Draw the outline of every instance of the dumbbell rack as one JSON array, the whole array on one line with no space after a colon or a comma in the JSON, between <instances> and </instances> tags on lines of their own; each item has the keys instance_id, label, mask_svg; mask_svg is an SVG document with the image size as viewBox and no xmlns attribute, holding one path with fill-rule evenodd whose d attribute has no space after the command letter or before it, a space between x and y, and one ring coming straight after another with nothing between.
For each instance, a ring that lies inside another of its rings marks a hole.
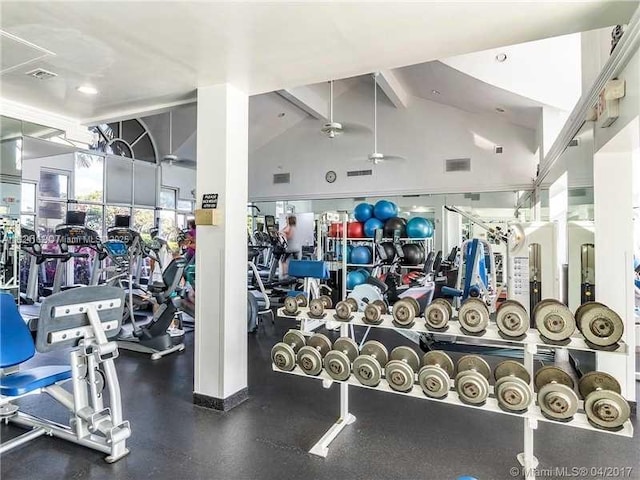
<instances>
[{"instance_id":1,"label":"dumbbell rack","mask_svg":"<svg viewBox=\"0 0 640 480\"><path fill-rule=\"evenodd\" d=\"M535 469L538 465L538 460L533 454L534 434L539 421L631 438L634 430L630 420L626 421L620 430L614 431L603 430L592 426L583 410L583 400L579 404L579 410L570 422L562 422L545 417L537 404L532 403L525 413L508 412L500 408L491 385L490 395L483 406L470 405L461 401L454 387L454 383L451 379L449 394L443 399L436 399L426 396L419 385L415 384L409 392L394 391L383 378L378 386L374 387L365 386L352 377L343 382L336 381L323 370L319 375L314 377L306 374L297 366L291 371L283 371L272 365L274 372L321 380L324 388L330 388L334 382L340 384L340 416L336 422L310 450L311 454L327 457L329 444L334 440L344 427L353 423L356 418L349 412L348 391L349 386L374 390L436 402L519 417L523 418L524 428L524 445L523 452L517 455L517 459L523 468L526 480L535 480ZM340 326L340 336L349 336L349 325L398 330L409 330L421 333L441 334L461 338L476 339L480 338L524 349L524 366L528 371L533 383L534 373L534 356L537 352L538 347L596 351L588 346L582 336L573 335L567 345L551 345L543 342L535 329L530 329L523 340L507 339L500 336L496 326L492 322L488 327L486 333L480 337L465 334L454 319L449 322L449 328L444 332L437 332L427 329L422 318L416 318L415 324L410 328L399 328L395 326L391 315L383 315L381 324L375 325L367 324L363 320L363 314L357 311L349 322L342 322ZM317 325L318 320L308 315L308 308L301 308L296 316L290 316L282 309L278 310L278 316L300 320L302 332L308 333L307 322ZM628 354L628 348L624 342L620 342L619 347L614 351L608 353ZM332 320L335 310L326 310L323 321ZM532 382L530 386L533 392Z\"/></svg>"}]
</instances>

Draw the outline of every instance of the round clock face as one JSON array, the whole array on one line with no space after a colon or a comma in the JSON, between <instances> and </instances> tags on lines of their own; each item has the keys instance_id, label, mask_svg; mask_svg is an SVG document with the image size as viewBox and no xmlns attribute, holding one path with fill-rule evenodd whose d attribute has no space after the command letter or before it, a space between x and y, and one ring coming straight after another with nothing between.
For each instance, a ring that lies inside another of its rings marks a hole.
<instances>
[{"instance_id":1,"label":"round clock face","mask_svg":"<svg viewBox=\"0 0 640 480\"><path fill-rule=\"evenodd\" d=\"M336 181L337 177L337 176L336 172L331 170L332 171L328 171L325 176L325 180L329 183L332 183Z\"/></svg>"}]
</instances>

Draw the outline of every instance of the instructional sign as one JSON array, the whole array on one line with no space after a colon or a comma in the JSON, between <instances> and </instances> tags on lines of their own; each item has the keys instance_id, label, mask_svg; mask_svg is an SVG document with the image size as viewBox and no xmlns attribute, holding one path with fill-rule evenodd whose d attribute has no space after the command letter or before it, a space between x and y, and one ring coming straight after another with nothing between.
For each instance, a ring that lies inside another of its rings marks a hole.
<instances>
[{"instance_id":1,"label":"instructional sign","mask_svg":"<svg viewBox=\"0 0 640 480\"><path fill-rule=\"evenodd\" d=\"M210 194L203 194L202 199L202 209L215 209L217 208L218 200L218 194L216 193L212 193Z\"/></svg>"}]
</instances>

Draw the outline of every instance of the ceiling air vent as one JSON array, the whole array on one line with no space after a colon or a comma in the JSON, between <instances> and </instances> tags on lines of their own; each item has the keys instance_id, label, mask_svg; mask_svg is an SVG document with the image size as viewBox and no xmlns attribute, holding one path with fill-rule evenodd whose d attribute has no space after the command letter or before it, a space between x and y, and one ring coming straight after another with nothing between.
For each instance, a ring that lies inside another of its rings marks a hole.
<instances>
[{"instance_id":1,"label":"ceiling air vent","mask_svg":"<svg viewBox=\"0 0 640 480\"><path fill-rule=\"evenodd\" d=\"M478 193L468 193L464 194L464 196L465 199L469 199L473 201L479 201L480 199L480 194Z\"/></svg>"},{"instance_id":2,"label":"ceiling air vent","mask_svg":"<svg viewBox=\"0 0 640 480\"><path fill-rule=\"evenodd\" d=\"M56 77L58 75L57 74L46 70L41 68L38 68L25 73L28 75L40 80L45 80Z\"/></svg>"},{"instance_id":3,"label":"ceiling air vent","mask_svg":"<svg viewBox=\"0 0 640 480\"><path fill-rule=\"evenodd\" d=\"M347 171L347 177L367 176L368 176L372 175L372 171L373 170L370 169L366 170Z\"/></svg>"},{"instance_id":4,"label":"ceiling air vent","mask_svg":"<svg viewBox=\"0 0 640 480\"><path fill-rule=\"evenodd\" d=\"M568 145L570 147L575 147L579 145L579 139L577 138L573 138Z\"/></svg>"},{"instance_id":5,"label":"ceiling air vent","mask_svg":"<svg viewBox=\"0 0 640 480\"><path fill-rule=\"evenodd\" d=\"M494 148L494 149L495 154L502 154L503 152L503 146L498 146L497 144Z\"/></svg>"},{"instance_id":6,"label":"ceiling air vent","mask_svg":"<svg viewBox=\"0 0 640 480\"><path fill-rule=\"evenodd\" d=\"M471 171L470 158L460 158L458 159L449 159L445 160L445 172L467 172Z\"/></svg>"},{"instance_id":7,"label":"ceiling air vent","mask_svg":"<svg viewBox=\"0 0 640 480\"><path fill-rule=\"evenodd\" d=\"M290 173L279 173L273 175L273 184L286 184L290 183Z\"/></svg>"}]
</instances>

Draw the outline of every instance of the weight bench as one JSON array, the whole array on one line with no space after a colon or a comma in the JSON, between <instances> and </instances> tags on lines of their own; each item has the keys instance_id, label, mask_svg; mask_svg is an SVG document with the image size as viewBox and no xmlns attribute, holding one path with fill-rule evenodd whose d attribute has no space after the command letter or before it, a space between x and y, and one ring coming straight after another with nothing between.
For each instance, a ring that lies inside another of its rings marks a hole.
<instances>
[{"instance_id":1,"label":"weight bench","mask_svg":"<svg viewBox=\"0 0 640 480\"><path fill-rule=\"evenodd\" d=\"M107 454L105 460L111 464L129 453L125 443L131 432L129 422L122 419L121 395L114 360L118 355L117 342L108 340L120 332L124 303L124 291L120 288L105 286L88 286L83 288L64 291L47 297L42 303L35 342L11 295L0 292L0 420L23 427L29 431L0 445L1 455L36 438L46 435L60 438ZM63 425L25 413L14 402L24 396L47 394L71 412L69 425ZM69 348L69 365L50 365L20 370L19 365L34 357L36 350L41 353ZM104 406L105 389L109 395L109 407ZM72 393L61 386L71 381Z\"/></svg>"}]
</instances>

